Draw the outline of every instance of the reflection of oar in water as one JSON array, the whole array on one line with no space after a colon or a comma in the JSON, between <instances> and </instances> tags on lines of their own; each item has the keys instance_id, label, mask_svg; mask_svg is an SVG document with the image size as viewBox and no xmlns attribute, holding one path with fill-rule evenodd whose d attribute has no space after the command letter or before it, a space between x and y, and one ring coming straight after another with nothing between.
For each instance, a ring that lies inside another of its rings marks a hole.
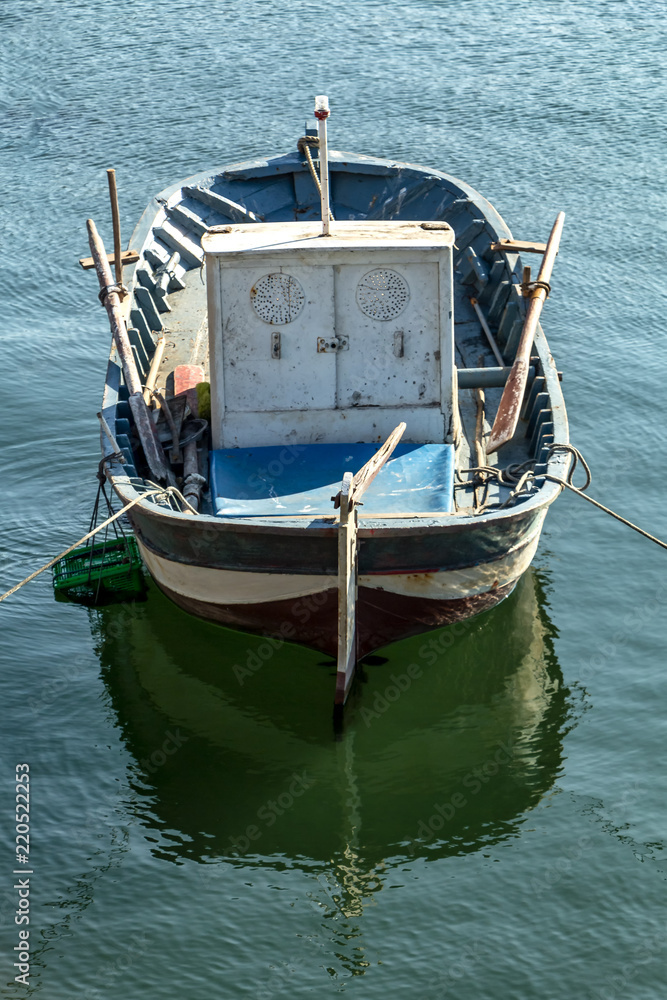
<instances>
[{"instance_id":1,"label":"reflection of oar in water","mask_svg":"<svg viewBox=\"0 0 667 1000\"><path fill-rule=\"evenodd\" d=\"M377 869L384 870L385 865L383 860L369 868L362 858L360 834L362 822L361 809L361 798L355 761L354 742L357 732L353 729L336 745L341 781L342 802L341 819L345 828L343 835L345 845L340 856L335 856L332 874L338 882L339 896L331 899L337 909L348 919L362 915L364 906L383 885ZM363 954L363 946L359 944L357 950ZM361 936L361 929L356 927L357 936Z\"/></svg>"},{"instance_id":2,"label":"reflection of oar in water","mask_svg":"<svg viewBox=\"0 0 667 1000\"><path fill-rule=\"evenodd\" d=\"M486 446L487 453L491 453L509 441L515 433L521 410L527 382L530 358L535 332L542 308L549 291L549 280L557 253L564 221L564 213L560 212L552 229L538 276L532 287L531 297L515 360L502 395L489 440Z\"/></svg>"}]
</instances>

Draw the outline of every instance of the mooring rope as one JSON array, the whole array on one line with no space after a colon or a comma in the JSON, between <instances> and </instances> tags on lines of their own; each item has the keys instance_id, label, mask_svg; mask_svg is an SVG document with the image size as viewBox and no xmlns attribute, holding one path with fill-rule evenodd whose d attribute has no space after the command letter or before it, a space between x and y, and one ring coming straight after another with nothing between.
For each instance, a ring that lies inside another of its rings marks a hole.
<instances>
[{"instance_id":1,"label":"mooring rope","mask_svg":"<svg viewBox=\"0 0 667 1000\"><path fill-rule=\"evenodd\" d=\"M544 478L566 487L595 506L658 545L667 549L667 543L652 535L640 527L589 496L571 483L550 474L544 474Z\"/></svg>"},{"instance_id":2,"label":"mooring rope","mask_svg":"<svg viewBox=\"0 0 667 1000\"><path fill-rule=\"evenodd\" d=\"M494 478L499 485L513 488L505 501L498 505L498 509L505 509L523 492L530 489L537 480L544 479L555 483L570 490L603 511L658 545L667 549L667 543L648 532L588 495L584 491L590 486L592 479L591 471L581 452L573 444L556 444L550 446L548 450L548 458L556 451L564 451L570 454L573 459L566 480L548 473L534 474L534 459L520 464L511 465L504 469L488 466L473 467L462 471L466 473L475 474L482 484ZM578 463L581 463L586 476L586 481L582 487L576 487L572 481ZM471 485L460 479L461 473L457 473L461 485ZM484 512L488 507L482 506L477 513Z\"/></svg>"},{"instance_id":3,"label":"mooring rope","mask_svg":"<svg viewBox=\"0 0 667 1000\"><path fill-rule=\"evenodd\" d=\"M528 466L534 465L533 461L512 465L504 469L488 466L473 467L462 471L484 476L484 482L494 478L500 485L515 486L508 498L498 508L503 509L515 499L517 495L539 479L546 479L570 490L590 503L661 547L667 549L667 543L653 535L585 493L592 480L590 468L578 449L569 444L553 444L548 450L549 458L555 450L563 450L572 455L573 459L566 480L548 473L535 474ZM57 556L0 596L2 602L92 537L125 514L138 503L153 496L162 496L171 507L170 499L173 495L193 514L199 514L176 487L160 487L147 479L147 484L153 488L141 494ZM586 474L586 482L582 488L575 487L571 480L580 461Z\"/></svg>"},{"instance_id":4,"label":"mooring rope","mask_svg":"<svg viewBox=\"0 0 667 1000\"><path fill-rule=\"evenodd\" d=\"M90 539L113 522L127 513L130 509L143 500L153 496L163 495L176 496L193 515L198 513L175 487L160 487L153 483L149 484L155 488L141 494L84 536L71 546L35 571L19 583L0 596L0 603L48 569L53 567L57 562Z\"/></svg>"}]
</instances>

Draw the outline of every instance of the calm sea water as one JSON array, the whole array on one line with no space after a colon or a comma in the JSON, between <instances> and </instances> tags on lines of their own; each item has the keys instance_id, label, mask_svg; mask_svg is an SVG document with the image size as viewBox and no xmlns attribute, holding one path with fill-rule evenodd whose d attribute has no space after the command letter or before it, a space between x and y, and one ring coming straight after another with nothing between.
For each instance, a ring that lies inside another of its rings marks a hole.
<instances>
[{"instance_id":1,"label":"calm sea water","mask_svg":"<svg viewBox=\"0 0 667 1000\"><path fill-rule=\"evenodd\" d=\"M368 666L339 739L330 728L331 669L315 654L285 645L239 682L238 677L268 654L260 641L196 622L174 609L153 587L144 603L93 611L54 602L47 574L0 607L2 770L0 778L0 988L3 996L41 995L47 1000L188 1000L322 997L343 993L355 998L662 998L667 964L665 884L665 648L667 596L665 552L568 495L550 511L536 565L508 602L459 630L390 647ZM665 538L664 472L665 246L665 4L656 2L462 0L225 2L6 0L1 4L0 171L0 394L0 591L83 534L94 495L98 408L109 337L92 276L79 271L88 215L110 236L104 168L116 166L126 237L151 196L171 182L209 166L293 148L317 92L330 94L332 146L444 168L474 185L495 204L517 236L544 240L559 209L568 215L544 323L564 381L573 438L594 467L593 494ZM30 764L30 986L15 983L18 893L14 871L14 772L18 763Z\"/></svg>"}]
</instances>

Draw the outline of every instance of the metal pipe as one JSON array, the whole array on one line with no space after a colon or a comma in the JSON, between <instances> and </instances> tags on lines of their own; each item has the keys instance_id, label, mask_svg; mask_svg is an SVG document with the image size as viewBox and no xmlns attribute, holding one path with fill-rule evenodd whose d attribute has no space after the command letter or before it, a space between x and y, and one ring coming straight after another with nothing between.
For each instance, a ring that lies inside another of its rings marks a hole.
<instances>
[{"instance_id":1,"label":"metal pipe","mask_svg":"<svg viewBox=\"0 0 667 1000\"><path fill-rule=\"evenodd\" d=\"M114 452L114 457L117 457L119 462L122 464L126 464L126 460L115 437L101 411L97 413L97 415L104 433L112 447Z\"/></svg>"},{"instance_id":2,"label":"metal pipe","mask_svg":"<svg viewBox=\"0 0 667 1000\"><path fill-rule=\"evenodd\" d=\"M314 113L318 123L319 150L320 170L321 202L322 236L330 236L329 174L327 135L327 119L330 113L328 96L320 95L315 97L315 108Z\"/></svg>"},{"instance_id":3,"label":"metal pipe","mask_svg":"<svg viewBox=\"0 0 667 1000\"><path fill-rule=\"evenodd\" d=\"M496 360L500 366L504 366L504 358L500 352L494 337L480 308L476 298L471 297L470 301L476 313L480 323L490 345Z\"/></svg>"},{"instance_id":4,"label":"metal pipe","mask_svg":"<svg viewBox=\"0 0 667 1000\"><path fill-rule=\"evenodd\" d=\"M511 367L486 367L484 368L461 368L457 369L458 385L459 389L492 388L503 388L512 369ZM528 373L529 383L535 378L535 366L530 366Z\"/></svg>"}]
</instances>

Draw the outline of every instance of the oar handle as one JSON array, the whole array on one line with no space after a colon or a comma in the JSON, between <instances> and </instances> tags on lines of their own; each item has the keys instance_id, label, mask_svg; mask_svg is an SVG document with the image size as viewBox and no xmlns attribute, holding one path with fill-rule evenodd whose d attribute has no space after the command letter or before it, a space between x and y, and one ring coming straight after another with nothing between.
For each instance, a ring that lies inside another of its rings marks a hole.
<instances>
[{"instance_id":1,"label":"oar handle","mask_svg":"<svg viewBox=\"0 0 667 1000\"><path fill-rule=\"evenodd\" d=\"M114 242L114 258L116 282L119 286L123 284L123 265L121 245L121 236L119 206L118 199L115 170L110 167L107 171L112 217Z\"/></svg>"},{"instance_id":2,"label":"oar handle","mask_svg":"<svg viewBox=\"0 0 667 1000\"><path fill-rule=\"evenodd\" d=\"M154 478L173 483L173 475L166 462L163 450L142 394L142 384L122 313L118 286L113 281L107 255L103 244L93 220L87 219L87 226L90 248L99 282L101 299L108 315L111 328L129 394L128 401L149 467Z\"/></svg>"}]
</instances>

